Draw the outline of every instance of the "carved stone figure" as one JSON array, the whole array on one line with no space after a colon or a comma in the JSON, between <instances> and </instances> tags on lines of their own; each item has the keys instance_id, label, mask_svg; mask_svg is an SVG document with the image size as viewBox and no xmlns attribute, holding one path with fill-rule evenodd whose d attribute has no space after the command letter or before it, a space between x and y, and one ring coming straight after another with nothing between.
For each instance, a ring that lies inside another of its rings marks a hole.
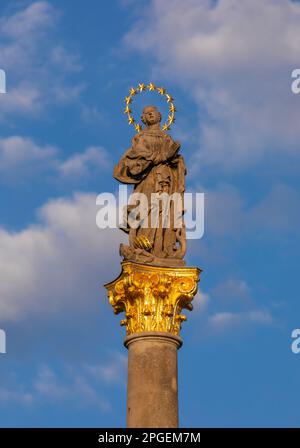
<instances>
[{"instance_id":1,"label":"carved stone figure","mask_svg":"<svg viewBox=\"0 0 300 448\"><path fill-rule=\"evenodd\" d=\"M185 188L185 178L186 170L183 158L179 153L180 143L173 140L169 134L161 129L160 125L161 119L161 114L155 106L147 106L143 110L141 119L145 127L133 137L131 146L125 153L114 169L114 177L122 183L134 185L134 193L143 193L147 199L146 209L139 212L140 224L135 228L129 224L131 220L127 220L127 225L123 230L129 234L129 245L120 245L120 254L127 260L161 266L179 267L186 265L183 259L186 249L186 243L185 228L183 220L183 196ZM127 219L136 206L128 204L127 209ZM163 202L159 198L171 198L167 203L167 208L164 208ZM151 219L152 215L157 217L155 227ZM180 202L172 200L173 197L180 198ZM152 200L158 197L158 201Z\"/></svg>"}]
</instances>

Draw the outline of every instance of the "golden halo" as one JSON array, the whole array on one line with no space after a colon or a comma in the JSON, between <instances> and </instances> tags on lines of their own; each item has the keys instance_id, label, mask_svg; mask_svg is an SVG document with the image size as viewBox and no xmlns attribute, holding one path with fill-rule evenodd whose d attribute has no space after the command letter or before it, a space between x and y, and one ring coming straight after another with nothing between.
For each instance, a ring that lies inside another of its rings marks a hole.
<instances>
[{"instance_id":1,"label":"golden halo","mask_svg":"<svg viewBox=\"0 0 300 448\"><path fill-rule=\"evenodd\" d=\"M176 109L174 105L173 99L171 95L167 93L166 89L162 87L156 87L154 83L149 83L149 85L145 85L144 83L140 83L136 89L132 87L129 91L129 96L125 97L125 102L126 106L124 110L124 114L127 114L128 122L130 125L133 124L137 132L140 132L142 128L141 124L137 123L132 115L132 111L130 108L130 104L132 103L133 97L139 93L147 90L152 91L157 91L161 95L166 97L166 100L169 105L169 110L170 114L168 116L168 120L163 124L162 130L170 130L171 124L175 122L175 113Z\"/></svg>"}]
</instances>

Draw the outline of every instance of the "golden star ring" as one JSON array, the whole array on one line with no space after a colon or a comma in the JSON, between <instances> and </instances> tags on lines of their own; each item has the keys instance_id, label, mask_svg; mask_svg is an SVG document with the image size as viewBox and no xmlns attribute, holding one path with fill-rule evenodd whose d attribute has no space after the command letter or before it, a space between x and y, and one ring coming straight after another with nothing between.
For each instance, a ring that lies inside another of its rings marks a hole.
<instances>
[{"instance_id":1,"label":"golden star ring","mask_svg":"<svg viewBox=\"0 0 300 448\"><path fill-rule=\"evenodd\" d=\"M133 97L139 93L147 90L150 91L157 91L161 95L165 97L167 102L169 105L169 111L168 120L163 124L162 130L170 130L171 124L175 122L175 115L176 109L174 105L173 99L171 95L167 93L166 89L162 87L156 87L154 83L149 83L149 85L143 84L145 83L140 83L137 88L131 88L127 97L125 97L125 102L126 106L124 110L124 114L126 114L130 125L133 124L137 132L140 132L142 128L142 125L136 122L132 114L132 111L129 104L132 104Z\"/></svg>"}]
</instances>

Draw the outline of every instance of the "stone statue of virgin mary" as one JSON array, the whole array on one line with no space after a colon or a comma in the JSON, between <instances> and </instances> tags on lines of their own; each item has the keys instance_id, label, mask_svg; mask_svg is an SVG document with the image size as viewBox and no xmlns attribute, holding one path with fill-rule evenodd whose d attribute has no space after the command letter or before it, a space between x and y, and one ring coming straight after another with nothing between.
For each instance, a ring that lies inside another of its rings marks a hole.
<instances>
[{"instance_id":1,"label":"stone statue of virgin mary","mask_svg":"<svg viewBox=\"0 0 300 448\"><path fill-rule=\"evenodd\" d=\"M141 119L145 127L133 137L131 146L122 157L114 169L113 177L122 183L134 185L134 193L143 193L147 199L147 207L143 214L148 218L146 227L143 223L143 218L138 226L131 226L128 218L123 230L129 234L129 245L120 244L120 254L127 260L161 266L179 267L186 265L183 259L186 249L186 243L185 228L183 220L183 196L185 189L185 178L186 170L183 158L179 153L180 143L173 140L169 134L160 128L161 114L155 106L147 106L143 110ZM173 199L168 202L168 220L162 219L162 207L160 202L153 202L152 197L163 197L181 197L181 207L178 213L178 200L175 208ZM150 216L154 211L154 207L158 208L158 218L154 227ZM132 204L127 206L126 213L128 217L134 207ZM175 215L179 213L181 217L179 226Z\"/></svg>"}]
</instances>

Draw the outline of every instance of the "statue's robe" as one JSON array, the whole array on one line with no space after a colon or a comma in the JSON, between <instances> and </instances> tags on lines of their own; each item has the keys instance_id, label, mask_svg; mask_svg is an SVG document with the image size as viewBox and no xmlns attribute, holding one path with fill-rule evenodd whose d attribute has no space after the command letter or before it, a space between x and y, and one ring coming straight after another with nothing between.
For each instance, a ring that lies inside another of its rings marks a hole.
<instances>
[{"instance_id":1,"label":"statue's robe","mask_svg":"<svg viewBox=\"0 0 300 448\"><path fill-rule=\"evenodd\" d=\"M146 236L152 245L151 253L156 257L161 258L183 258L185 250L185 236L184 229L176 228L174 224L174 204L171 200L170 207L170 228L164 228L160 218L159 225L155 228L151 228L151 193L157 193L166 192L170 195L177 193L181 194L182 206L182 216L183 214L183 195L185 188L185 177L186 171L184 161L181 155L177 155L181 145L172 139L167 133L159 129L147 129L147 128L134 136L132 140L132 146L126 152L114 169L114 177L122 183L134 185L134 193L142 193L146 195L148 202L148 209L146 213L148 216L148 227L146 228L141 225L136 229L128 227L129 237L129 244L132 248L136 247L135 242L137 237Z\"/></svg>"}]
</instances>

